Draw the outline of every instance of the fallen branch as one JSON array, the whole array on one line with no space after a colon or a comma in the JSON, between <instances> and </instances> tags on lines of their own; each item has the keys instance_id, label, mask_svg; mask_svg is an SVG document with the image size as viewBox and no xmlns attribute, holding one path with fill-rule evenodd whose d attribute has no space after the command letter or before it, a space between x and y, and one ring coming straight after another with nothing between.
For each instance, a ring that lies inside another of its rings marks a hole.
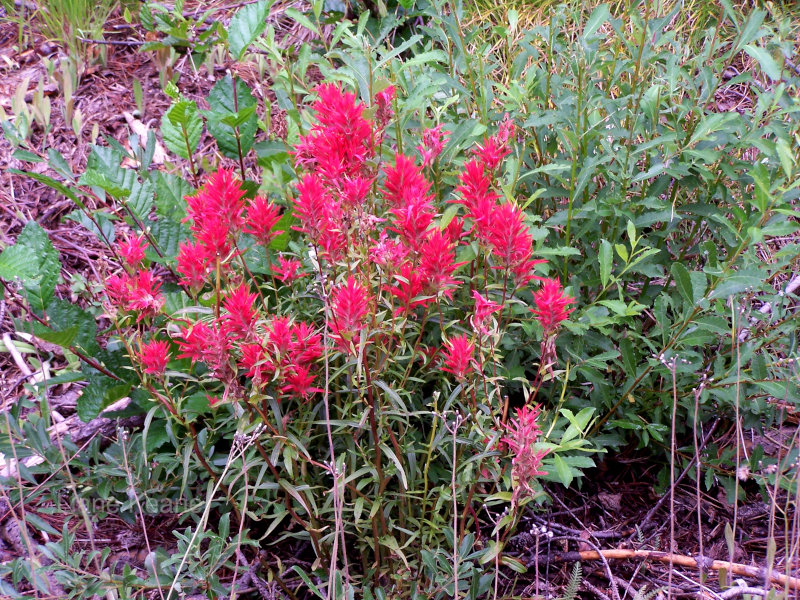
<instances>
[{"instance_id":1,"label":"fallen branch","mask_svg":"<svg viewBox=\"0 0 800 600\"><path fill-rule=\"evenodd\" d=\"M692 557L664 552L626 549L609 549L598 551L594 550L577 552L555 553L549 560L556 562L569 562L598 560L603 561L610 560L648 560L691 568L718 571L724 569L735 575L750 577L762 580L768 579L770 583L780 586L789 590L800 591L800 578L789 576L762 568L727 561L715 560L701 557L697 559ZM534 565L534 560L528 563L529 568Z\"/></svg>"}]
</instances>

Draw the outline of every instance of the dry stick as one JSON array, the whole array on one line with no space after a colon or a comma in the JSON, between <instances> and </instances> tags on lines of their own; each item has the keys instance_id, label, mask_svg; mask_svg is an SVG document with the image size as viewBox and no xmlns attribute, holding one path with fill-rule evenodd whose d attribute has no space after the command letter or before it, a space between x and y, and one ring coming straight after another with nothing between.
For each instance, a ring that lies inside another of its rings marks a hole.
<instances>
[{"instance_id":1,"label":"dry stick","mask_svg":"<svg viewBox=\"0 0 800 600\"><path fill-rule=\"evenodd\" d=\"M556 553L548 559L557 562L567 562L601 560L649 560L696 569L708 569L716 571L724 569L733 574L763 580L767 574L767 569L728 561L705 559L658 551L623 549L607 549L575 552ZM789 576L779 573L769 573L768 581L774 585L782 586L793 591L800 591L800 578ZM584 539L577 540L586 543Z\"/></svg>"},{"instance_id":2,"label":"dry stick","mask_svg":"<svg viewBox=\"0 0 800 600\"><path fill-rule=\"evenodd\" d=\"M639 530L644 530L655 514L669 497L669 495L665 493L658 501L648 512L642 522L639 526ZM704 437L701 445L701 449L705 447L716 429L720 419L716 419L712 424L708 432ZM684 470L673 483L673 486L677 486L693 467L694 459L693 457L690 462Z\"/></svg>"}]
</instances>

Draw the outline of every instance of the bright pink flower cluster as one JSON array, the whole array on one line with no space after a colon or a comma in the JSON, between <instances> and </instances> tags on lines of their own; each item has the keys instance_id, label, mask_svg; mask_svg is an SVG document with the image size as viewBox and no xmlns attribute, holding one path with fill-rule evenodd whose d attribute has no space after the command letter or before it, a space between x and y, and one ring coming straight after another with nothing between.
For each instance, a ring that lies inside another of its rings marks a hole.
<instances>
[{"instance_id":1,"label":"bright pink flower cluster","mask_svg":"<svg viewBox=\"0 0 800 600\"><path fill-rule=\"evenodd\" d=\"M170 359L169 342L161 340L154 340L142 345L137 355L145 373L159 375L163 374Z\"/></svg>"},{"instance_id":2,"label":"bright pink flower cluster","mask_svg":"<svg viewBox=\"0 0 800 600\"><path fill-rule=\"evenodd\" d=\"M567 320L574 308L568 308L567 305L575 302L574 298L564 294L560 281L556 279L544 279L540 289L534 293L534 300L536 307L531 309L544 331L545 337L554 334L562 322Z\"/></svg>"},{"instance_id":3,"label":"bright pink flower cluster","mask_svg":"<svg viewBox=\"0 0 800 600\"><path fill-rule=\"evenodd\" d=\"M281 231L273 230L281 217L279 208L273 203L262 197L246 200L245 191L231 170L220 169L209 176L204 186L193 195L186 197L187 207L187 217L194 237L193 241L185 241L180 244L177 259L177 269L181 276L181 283L196 293L204 286L210 273L230 259L239 233L244 232L253 235L260 244L267 246Z\"/></svg>"},{"instance_id":4,"label":"bright pink flower cluster","mask_svg":"<svg viewBox=\"0 0 800 600\"><path fill-rule=\"evenodd\" d=\"M427 168L431 166L436 159L442 152L449 138L449 133L444 131L443 132L442 125L424 130L421 144L416 147L420 154L422 161L423 167Z\"/></svg>"},{"instance_id":5,"label":"bright pink flower cluster","mask_svg":"<svg viewBox=\"0 0 800 600\"><path fill-rule=\"evenodd\" d=\"M138 312L137 322L144 318L154 316L160 312L165 300L160 290L161 283L151 270L139 270L132 275L125 271L111 276L105 282L106 295L111 305L118 310Z\"/></svg>"},{"instance_id":6,"label":"bright pink flower cluster","mask_svg":"<svg viewBox=\"0 0 800 600\"><path fill-rule=\"evenodd\" d=\"M443 370L452 373L460 381L465 381L467 374L474 368L474 362L473 358L475 347L466 334L461 334L463 335L455 336L446 342L443 350L444 362Z\"/></svg>"},{"instance_id":7,"label":"bright pink flower cluster","mask_svg":"<svg viewBox=\"0 0 800 600\"><path fill-rule=\"evenodd\" d=\"M352 276L347 279L346 284L338 287L332 292L331 312L329 316L331 335L342 352L353 354L358 351L358 338L367 320L373 300L367 289Z\"/></svg>"},{"instance_id":8,"label":"bright pink flower cluster","mask_svg":"<svg viewBox=\"0 0 800 600\"><path fill-rule=\"evenodd\" d=\"M499 203L500 197L494 190L493 170L477 159L466 162L459 184L456 190L466 211L466 215L472 222L473 231L477 239L492 255L495 269L501 269L515 278L518 286L527 285L531 280L539 278L532 272L535 266L547 261L532 258L533 252L533 238L528 227L524 222L524 214L514 203Z\"/></svg>"},{"instance_id":9,"label":"bright pink flower cluster","mask_svg":"<svg viewBox=\"0 0 800 600\"><path fill-rule=\"evenodd\" d=\"M541 462L549 450L536 450L536 443L541 433L537 420L540 414L539 405L532 408L526 405L521 408L516 409L516 417L506 425L507 435L500 440L507 445L512 458L512 480L514 484L514 501L518 500L520 495L526 493L533 493L532 482L536 477L548 474L541 467Z\"/></svg>"}]
</instances>

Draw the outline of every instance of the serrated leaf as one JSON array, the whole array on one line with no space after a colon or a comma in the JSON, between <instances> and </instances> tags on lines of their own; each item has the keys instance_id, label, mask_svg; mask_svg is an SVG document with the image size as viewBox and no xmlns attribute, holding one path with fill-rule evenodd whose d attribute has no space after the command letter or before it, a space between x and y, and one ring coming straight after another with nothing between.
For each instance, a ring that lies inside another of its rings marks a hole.
<instances>
[{"instance_id":1,"label":"serrated leaf","mask_svg":"<svg viewBox=\"0 0 800 600\"><path fill-rule=\"evenodd\" d=\"M151 229L151 234L160 252L164 255L163 259L154 253L147 255L153 260L161 263L174 260L178 252L179 244L189 236L189 231L187 226L182 223L170 220L162 219L152 224Z\"/></svg>"},{"instance_id":2,"label":"serrated leaf","mask_svg":"<svg viewBox=\"0 0 800 600\"><path fill-rule=\"evenodd\" d=\"M186 215L186 203L184 198L195 191L190 184L179 176L161 172L158 172L155 179L156 197L156 206L157 214L162 217L177 221L181 221Z\"/></svg>"},{"instance_id":3,"label":"serrated leaf","mask_svg":"<svg viewBox=\"0 0 800 600\"><path fill-rule=\"evenodd\" d=\"M258 2L242 7L231 19L228 29L228 41L230 52L237 60L241 60L245 51L266 28L266 21L269 14L269 9L275 0L259 0Z\"/></svg>"},{"instance_id":4,"label":"serrated leaf","mask_svg":"<svg viewBox=\"0 0 800 600\"><path fill-rule=\"evenodd\" d=\"M77 413L82 422L88 422L97 417L105 407L122 398L130 391L131 387L129 383L118 381L103 375L99 375L92 378L77 399Z\"/></svg>"},{"instance_id":5,"label":"serrated leaf","mask_svg":"<svg viewBox=\"0 0 800 600\"><path fill-rule=\"evenodd\" d=\"M118 185L104 174L96 170L90 169L85 172L79 179L78 184L89 186L96 190L98 189L102 190L114 198L126 198L130 193L131 190Z\"/></svg>"},{"instance_id":6,"label":"serrated leaf","mask_svg":"<svg viewBox=\"0 0 800 600\"><path fill-rule=\"evenodd\" d=\"M223 79L219 80L210 91L207 99L211 110L203 112L207 119L207 128L217 142L220 152L229 158L239 158L239 145L243 156L252 148L258 125L258 120L254 110L256 101L246 83L240 79L236 79L235 100L233 82L231 75L226 75ZM242 111L250 114L238 124L239 140L237 144L236 129L225 122L232 115L237 123L241 120L237 119Z\"/></svg>"},{"instance_id":7,"label":"serrated leaf","mask_svg":"<svg viewBox=\"0 0 800 600\"><path fill-rule=\"evenodd\" d=\"M195 102L182 98L175 101L167 112L162 116L161 125L162 136L165 144L170 151L184 159L189 159L190 154L194 153L199 143L202 132L203 122Z\"/></svg>"},{"instance_id":8,"label":"serrated leaf","mask_svg":"<svg viewBox=\"0 0 800 600\"><path fill-rule=\"evenodd\" d=\"M32 309L37 312L44 311L51 302L60 273L61 266L58 254L45 231L35 221L29 221L18 236L16 244L0 253L0 277L9 280L19 278L25 290L27 299Z\"/></svg>"},{"instance_id":9,"label":"serrated leaf","mask_svg":"<svg viewBox=\"0 0 800 600\"><path fill-rule=\"evenodd\" d=\"M96 321L92 315L79 307L64 300L56 298L47 309L47 325L35 322L33 332L36 336L64 347L77 346L90 355L94 355L99 349L96 339L97 335ZM71 339L67 339L67 334L71 334Z\"/></svg>"},{"instance_id":10,"label":"serrated leaf","mask_svg":"<svg viewBox=\"0 0 800 600\"><path fill-rule=\"evenodd\" d=\"M126 203L127 208L131 211L136 219L141 222L147 221L154 205L154 186L149 180L142 183L136 181L131 189L129 198Z\"/></svg>"}]
</instances>

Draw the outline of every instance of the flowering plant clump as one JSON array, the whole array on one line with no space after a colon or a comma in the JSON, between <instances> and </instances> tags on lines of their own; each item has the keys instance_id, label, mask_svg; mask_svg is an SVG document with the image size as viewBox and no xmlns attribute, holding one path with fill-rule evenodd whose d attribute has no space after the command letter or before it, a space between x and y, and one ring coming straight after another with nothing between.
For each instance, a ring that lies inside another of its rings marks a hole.
<instances>
[{"instance_id":1,"label":"flowering plant clump","mask_svg":"<svg viewBox=\"0 0 800 600\"><path fill-rule=\"evenodd\" d=\"M574 299L565 295L559 281L544 277L546 261L537 258L524 211L499 193L498 179L504 160L513 152L514 124L507 118L469 154L449 188L438 163L449 137L441 125L425 130L414 154L392 153L386 142L395 100L392 86L377 94L370 109L339 84L320 84L311 110L315 121L292 151L298 177L289 198L273 199L251 194L231 170L221 169L209 175L201 188L186 198L186 219L191 236L178 246L174 276L154 269L146 257L147 239L125 236L116 248L124 267L106 283L106 302L131 350L131 358L150 394L193 435L193 423L181 416L184 397L205 397L208 412L228 414L266 430L254 443L276 500L288 507L290 532L304 531L319 557L330 557L329 548L338 534L362 541L365 573L398 556L398 547L422 547L410 528L427 529L438 511L435 490L458 471L438 435L455 416L470 443L457 449L460 461L477 461L482 480L460 499L477 527L471 502L510 487L515 505L536 496L545 451L540 445L539 410L531 398L509 419L509 400L504 381L501 341L531 315L541 326L542 358L532 396L541 383L541 375L557 361L555 342L559 327L570 315ZM329 510L317 506L312 490L342 475L360 478L338 490ZM279 254L275 242L281 234L294 240ZM225 482L232 499L237 482ZM346 525L341 511L352 515Z\"/></svg>"}]
</instances>

